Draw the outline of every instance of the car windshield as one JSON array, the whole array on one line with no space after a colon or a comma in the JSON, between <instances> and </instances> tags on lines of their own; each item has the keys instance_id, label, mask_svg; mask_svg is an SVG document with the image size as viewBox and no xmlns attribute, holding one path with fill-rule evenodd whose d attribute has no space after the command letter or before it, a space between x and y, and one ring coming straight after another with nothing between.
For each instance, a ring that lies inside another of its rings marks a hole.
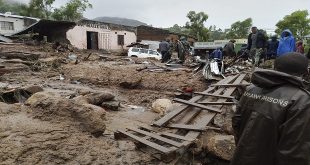
<instances>
[{"instance_id":1,"label":"car windshield","mask_svg":"<svg viewBox=\"0 0 310 165\"><path fill-rule=\"evenodd\" d=\"M158 55L156 51L152 50L149 50L149 54L154 55Z\"/></svg>"},{"instance_id":2,"label":"car windshield","mask_svg":"<svg viewBox=\"0 0 310 165\"><path fill-rule=\"evenodd\" d=\"M133 47L132 52L139 52L139 49L138 48L134 48Z\"/></svg>"},{"instance_id":3,"label":"car windshield","mask_svg":"<svg viewBox=\"0 0 310 165\"><path fill-rule=\"evenodd\" d=\"M147 50L142 48L142 50L141 48L139 52L142 53L148 53L148 51Z\"/></svg>"}]
</instances>

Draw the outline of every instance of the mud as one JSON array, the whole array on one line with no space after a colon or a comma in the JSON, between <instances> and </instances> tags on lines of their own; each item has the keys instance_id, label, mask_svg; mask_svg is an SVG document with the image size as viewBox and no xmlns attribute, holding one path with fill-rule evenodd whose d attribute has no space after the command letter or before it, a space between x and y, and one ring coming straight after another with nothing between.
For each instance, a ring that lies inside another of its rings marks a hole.
<instances>
[{"instance_id":1,"label":"mud","mask_svg":"<svg viewBox=\"0 0 310 165\"><path fill-rule=\"evenodd\" d=\"M81 61L77 64L67 62L67 57L71 52L56 53L50 45L34 46L17 45L9 46L0 45L0 49L8 51L12 50L17 51L35 52L41 54L39 61L35 61L34 65L26 66L31 69L21 69L5 74L0 77L1 84L6 84L3 90L12 89L35 85L43 88L45 94L36 93L24 104L23 102L12 104L0 103L0 164L166 164L136 149L134 143L130 141L115 141L112 133L119 129L124 129L129 126L148 125L160 115L151 111L151 104L157 99L163 98L172 99L177 89L185 87L190 87L197 91L202 91L208 85L198 77L193 77L191 72L185 71L165 71L161 72L137 71L137 68L147 64L134 64L123 57L109 55L109 61L100 60L100 52L91 56L88 61L83 60L90 52L78 51L74 52ZM100 91L110 92L121 104L120 111L110 111L94 105L73 99L79 96L94 93ZM125 89L119 85L123 82L135 82L140 80L140 87L133 89ZM135 59L137 63L146 61L160 65L159 61Z\"/></svg>"}]
</instances>

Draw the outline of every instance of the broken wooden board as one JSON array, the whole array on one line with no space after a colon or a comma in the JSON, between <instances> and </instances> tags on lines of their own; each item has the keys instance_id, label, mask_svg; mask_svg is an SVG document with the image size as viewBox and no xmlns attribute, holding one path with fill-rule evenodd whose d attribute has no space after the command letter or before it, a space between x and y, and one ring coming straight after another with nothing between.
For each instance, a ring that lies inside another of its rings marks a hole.
<instances>
[{"instance_id":1,"label":"broken wooden board","mask_svg":"<svg viewBox=\"0 0 310 165\"><path fill-rule=\"evenodd\" d=\"M191 106L199 108L206 110L208 110L214 112L220 113L222 112L218 109L206 106L196 103L195 103L188 101L180 99L173 99L173 101L185 104Z\"/></svg>"},{"instance_id":2,"label":"broken wooden board","mask_svg":"<svg viewBox=\"0 0 310 165\"><path fill-rule=\"evenodd\" d=\"M198 92L193 93L196 94L206 96L216 97L229 99L233 99L235 98L231 96L227 96L215 94L206 93Z\"/></svg>"},{"instance_id":3,"label":"broken wooden board","mask_svg":"<svg viewBox=\"0 0 310 165\"><path fill-rule=\"evenodd\" d=\"M142 148L149 148L151 151L160 152L160 158L169 158L173 160L172 158L178 155L180 156L188 148L193 144L201 133L210 129L216 130L220 130L220 128L210 127L208 125L221 110L224 105L233 105L233 102L226 102L234 97L231 95L236 91L237 87L232 87L214 86L209 88L200 95L196 96L188 101L180 99L176 99L174 100L183 104L176 106L175 110L169 113L165 116L154 123L155 126L169 128L171 132L167 132L167 129L164 130L160 129L155 131L154 128L129 128L125 131L119 131L115 133L115 137L121 135L132 139L139 142L139 146L145 146ZM240 84L246 75L242 73L242 75L231 76L217 83L218 84ZM214 96L206 96L202 94L211 94ZM208 104L204 105L198 103L203 102ZM215 96L222 96L220 97L213 97ZM217 110L215 112L211 110Z\"/></svg>"},{"instance_id":4,"label":"broken wooden board","mask_svg":"<svg viewBox=\"0 0 310 165\"><path fill-rule=\"evenodd\" d=\"M174 118L189 108L191 107L187 105L182 105L180 106L179 106L175 109L160 119L154 122L153 125L154 126L162 127L162 126L166 125ZM218 84L224 83L228 83L232 81L238 77L238 75L234 76L232 76L228 78L222 80L217 83ZM196 96L189 100L189 101L194 103L195 102L196 102L203 98L203 96ZM214 88L216 87L211 87L202 93L208 93L216 89Z\"/></svg>"}]
</instances>

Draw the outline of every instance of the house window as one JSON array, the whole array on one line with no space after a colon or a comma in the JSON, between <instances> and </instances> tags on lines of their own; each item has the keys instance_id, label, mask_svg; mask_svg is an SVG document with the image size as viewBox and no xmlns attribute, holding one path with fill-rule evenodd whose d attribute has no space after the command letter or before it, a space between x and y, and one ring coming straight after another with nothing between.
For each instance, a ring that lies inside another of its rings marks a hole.
<instances>
[{"instance_id":1,"label":"house window","mask_svg":"<svg viewBox=\"0 0 310 165\"><path fill-rule=\"evenodd\" d=\"M1 30L14 30L14 26L13 22L1 21L0 22L0 26Z\"/></svg>"},{"instance_id":2,"label":"house window","mask_svg":"<svg viewBox=\"0 0 310 165\"><path fill-rule=\"evenodd\" d=\"M124 45L124 35L118 35L118 45Z\"/></svg>"}]
</instances>

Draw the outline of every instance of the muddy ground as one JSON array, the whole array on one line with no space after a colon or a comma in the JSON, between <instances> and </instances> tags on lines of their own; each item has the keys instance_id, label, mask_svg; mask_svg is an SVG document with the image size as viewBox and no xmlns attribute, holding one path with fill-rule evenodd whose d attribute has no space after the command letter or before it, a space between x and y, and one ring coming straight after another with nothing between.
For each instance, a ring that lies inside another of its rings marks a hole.
<instances>
[{"instance_id":1,"label":"muddy ground","mask_svg":"<svg viewBox=\"0 0 310 165\"><path fill-rule=\"evenodd\" d=\"M37 46L15 45L1 45L0 50L5 51L33 52L40 54L40 59L32 65L5 63L5 59L1 59L2 63L7 68L16 68L0 77L0 85L2 91L33 85L41 86L45 91L55 94L62 101L59 105L51 103L44 105L50 108L49 112L42 105L32 106L24 104L23 100L10 104L0 102L0 164L166 164L146 154L136 150L133 141L115 141L112 133L118 129L123 129L129 126L148 125L160 117L158 113L152 112L151 105L156 99L163 98L172 99L176 91L185 87L190 87L197 91L204 91L208 84L199 76L194 76L190 69L171 71L154 72L147 70L137 71L137 69L152 64L163 66L158 61L147 59L136 59L130 60L123 57L98 52L94 52L87 61L83 59L91 52L74 50L75 51L57 52L49 45ZM121 105L120 111L112 111L105 109L105 122L106 129L102 136L96 137L86 129L81 129L82 122L77 120L71 111L72 105L66 105L65 101L85 93L98 91L109 92L116 96L116 100L120 101ZM50 113L51 109L57 111L57 106L63 106L68 110L68 114L61 115ZM77 55L79 62L75 64L76 60L71 61L66 57L70 54ZM128 88L125 84L134 84ZM196 163L200 160L190 160ZM42 111L41 116L37 114Z\"/></svg>"}]
</instances>

